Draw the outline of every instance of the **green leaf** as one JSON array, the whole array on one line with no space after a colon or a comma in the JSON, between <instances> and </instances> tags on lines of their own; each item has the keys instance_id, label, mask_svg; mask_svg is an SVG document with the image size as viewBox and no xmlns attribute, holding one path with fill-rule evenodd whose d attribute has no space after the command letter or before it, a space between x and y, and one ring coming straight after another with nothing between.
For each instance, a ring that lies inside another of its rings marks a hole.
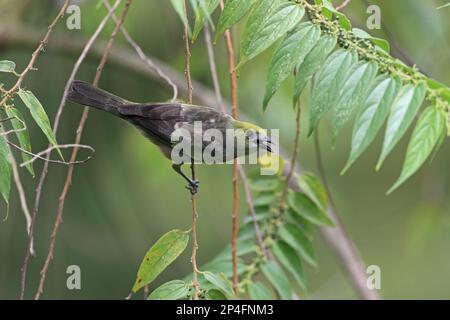
<instances>
[{"instance_id":1,"label":"green leaf","mask_svg":"<svg viewBox=\"0 0 450 320\"><path fill-rule=\"evenodd\" d=\"M322 226L334 226L333 222L322 209L321 209L307 196L303 193L299 192L289 192L288 197L288 201L289 205L294 211L305 219L317 225Z\"/></svg>"},{"instance_id":2,"label":"green leaf","mask_svg":"<svg viewBox=\"0 0 450 320\"><path fill-rule=\"evenodd\" d=\"M168 232L159 239L150 249L145 256L138 271L136 280L132 290L136 292L146 285L150 283L185 250L189 240L189 233L186 231L178 230L176 229Z\"/></svg>"},{"instance_id":3,"label":"green leaf","mask_svg":"<svg viewBox=\"0 0 450 320\"><path fill-rule=\"evenodd\" d=\"M9 198L11 182L11 168L10 157L12 156L8 145L5 136L0 136L0 192L3 198L8 205L9 203Z\"/></svg>"},{"instance_id":4,"label":"green leaf","mask_svg":"<svg viewBox=\"0 0 450 320\"><path fill-rule=\"evenodd\" d=\"M261 12L261 8L266 8L265 4L266 0L262 0L260 6L254 7L257 9L251 12L258 16L251 15L245 29L241 45L240 62L236 68L238 68L258 55L294 27L302 19L305 10L297 4L289 2L281 4L274 9L272 13L267 11Z\"/></svg>"},{"instance_id":5,"label":"green leaf","mask_svg":"<svg viewBox=\"0 0 450 320\"><path fill-rule=\"evenodd\" d=\"M184 27L188 29L189 36L191 36L191 30L189 24L189 22L187 18L187 14L185 4L185 0L170 0L172 5L172 6L178 15L182 22ZM195 7L194 10L197 10Z\"/></svg>"},{"instance_id":6,"label":"green leaf","mask_svg":"<svg viewBox=\"0 0 450 320\"><path fill-rule=\"evenodd\" d=\"M295 279L299 286L304 290L306 290L305 275L303 265L299 257L293 248L286 243L282 241L278 241L273 245L272 250L275 256L278 260L292 275Z\"/></svg>"},{"instance_id":7,"label":"green leaf","mask_svg":"<svg viewBox=\"0 0 450 320\"><path fill-rule=\"evenodd\" d=\"M425 85L422 83L417 86L410 84L402 87L392 107L388 121L384 140L381 155L377 165L377 170L380 170L382 164L388 155L403 136L413 121L425 97L425 93L426 89Z\"/></svg>"},{"instance_id":8,"label":"green leaf","mask_svg":"<svg viewBox=\"0 0 450 320\"><path fill-rule=\"evenodd\" d=\"M446 120L444 112L435 107L431 106L425 109L421 115L414 130L407 149L406 156L400 176L398 179L388 192L388 194L395 190L418 170L426 160L432 152L440 137L446 128Z\"/></svg>"},{"instance_id":9,"label":"green leaf","mask_svg":"<svg viewBox=\"0 0 450 320\"><path fill-rule=\"evenodd\" d=\"M264 206L272 204L273 202L277 200L277 194L272 192L260 192L255 198L253 203L255 207L258 206Z\"/></svg>"},{"instance_id":10,"label":"green leaf","mask_svg":"<svg viewBox=\"0 0 450 320\"><path fill-rule=\"evenodd\" d=\"M335 47L337 41L335 37L330 36L326 35L327 36L322 36L312 50L307 55L302 63L298 65L298 71L295 80L294 95L293 100L294 106L296 105L301 93L308 82L323 64L330 53Z\"/></svg>"},{"instance_id":11,"label":"green leaf","mask_svg":"<svg viewBox=\"0 0 450 320\"><path fill-rule=\"evenodd\" d=\"M226 296L220 291L216 289L212 289L207 291L206 296L207 300L227 300Z\"/></svg>"},{"instance_id":12,"label":"green leaf","mask_svg":"<svg viewBox=\"0 0 450 320\"><path fill-rule=\"evenodd\" d=\"M18 139L21 148L29 152L32 152L29 134L28 130L25 125L23 117L18 109L13 107L9 107L5 109L7 115L12 118L11 123ZM26 162L33 158L28 153L21 152L23 161ZM35 175L32 162L26 165L27 169L34 178Z\"/></svg>"},{"instance_id":13,"label":"green leaf","mask_svg":"<svg viewBox=\"0 0 450 320\"><path fill-rule=\"evenodd\" d=\"M332 54L327 60L322 68L318 71L312 92L312 98L310 114L310 124L308 136L310 136L317 126L320 120L335 104L340 95L344 80L347 78L348 71L352 65L354 65L358 59L355 51L349 51L341 49Z\"/></svg>"},{"instance_id":14,"label":"green leaf","mask_svg":"<svg viewBox=\"0 0 450 320\"><path fill-rule=\"evenodd\" d=\"M156 289L149 295L148 300L178 300L184 298L188 295L189 291L189 287L184 281L180 280L172 280L162 285Z\"/></svg>"},{"instance_id":15,"label":"green leaf","mask_svg":"<svg viewBox=\"0 0 450 320\"><path fill-rule=\"evenodd\" d=\"M204 25L206 20L207 20L207 14L211 15L217 7L220 1L221 0L205 0L205 5L204 3L205 8L200 10L196 10L198 11L196 14L194 28L192 37L192 41L196 41L197 38Z\"/></svg>"},{"instance_id":16,"label":"green leaf","mask_svg":"<svg viewBox=\"0 0 450 320\"><path fill-rule=\"evenodd\" d=\"M355 36L362 39L366 39L370 40L373 44L384 51L388 53L390 52L390 45L388 41L384 39L375 37L372 37L370 34L363 30L358 28L353 28L352 31Z\"/></svg>"},{"instance_id":17,"label":"green leaf","mask_svg":"<svg viewBox=\"0 0 450 320\"><path fill-rule=\"evenodd\" d=\"M252 300L273 300L273 296L272 293L266 286L259 282L251 282L247 284L247 290L249 295Z\"/></svg>"},{"instance_id":18,"label":"green leaf","mask_svg":"<svg viewBox=\"0 0 450 320\"><path fill-rule=\"evenodd\" d=\"M293 222L295 226L301 230L307 239L311 239L312 241L312 236L315 230L316 229L314 224L305 219L296 212L291 208L290 207L287 211L288 222Z\"/></svg>"},{"instance_id":19,"label":"green leaf","mask_svg":"<svg viewBox=\"0 0 450 320\"><path fill-rule=\"evenodd\" d=\"M284 272L280 266L274 261L269 261L264 264L261 267L262 272L274 287L282 299L287 300L292 299L292 289L289 280Z\"/></svg>"},{"instance_id":20,"label":"green leaf","mask_svg":"<svg viewBox=\"0 0 450 320\"><path fill-rule=\"evenodd\" d=\"M0 63L0 72L12 73L16 72L15 71L16 64L13 61L5 60L1 60Z\"/></svg>"},{"instance_id":21,"label":"green leaf","mask_svg":"<svg viewBox=\"0 0 450 320\"><path fill-rule=\"evenodd\" d=\"M26 91L21 89L17 92L19 96L25 105L29 110L32 116L36 123L44 133L48 140L52 145L57 146L56 138L51 128L50 122L45 110L39 101L31 91ZM63 158L62 154L59 148L57 150L61 158Z\"/></svg>"},{"instance_id":22,"label":"green leaf","mask_svg":"<svg viewBox=\"0 0 450 320\"><path fill-rule=\"evenodd\" d=\"M307 172L303 172L300 176L298 180L301 190L312 200L313 200L316 205L324 211L326 211L328 207L328 197L325 189L321 182L313 173Z\"/></svg>"},{"instance_id":23,"label":"green leaf","mask_svg":"<svg viewBox=\"0 0 450 320\"><path fill-rule=\"evenodd\" d=\"M219 38L224 34L227 29L229 29L234 25L241 20L244 15L250 10L255 1L256 0L227 0L225 3L224 9L221 15L217 26L217 30L214 39L215 44Z\"/></svg>"},{"instance_id":24,"label":"green leaf","mask_svg":"<svg viewBox=\"0 0 450 320\"><path fill-rule=\"evenodd\" d=\"M278 188L279 184L279 179L271 178L260 178L262 177L255 179L250 179L250 185L249 183L250 188L254 191L272 191Z\"/></svg>"},{"instance_id":25,"label":"green leaf","mask_svg":"<svg viewBox=\"0 0 450 320\"><path fill-rule=\"evenodd\" d=\"M346 16L346 15L339 11L335 9L335 8L331 2L332 1L326 0L315 0L316 4L324 4L323 13L329 20L333 20L332 19L334 15L338 21L340 26L345 29L347 30L351 30L352 28L351 24L349 20Z\"/></svg>"},{"instance_id":26,"label":"green leaf","mask_svg":"<svg viewBox=\"0 0 450 320\"><path fill-rule=\"evenodd\" d=\"M335 138L340 130L350 118L353 111L359 107L364 102L367 97L378 70L377 64L373 62L365 63L366 62L361 62L353 66L341 90L340 96L336 103L334 116L332 121L333 133L333 137Z\"/></svg>"},{"instance_id":27,"label":"green leaf","mask_svg":"<svg viewBox=\"0 0 450 320\"><path fill-rule=\"evenodd\" d=\"M280 238L288 244L294 249L298 251L303 259L307 262L314 267L317 267L317 263L315 259L314 251L311 243L309 239L305 236L301 230L291 223L286 223L279 228L279 234Z\"/></svg>"},{"instance_id":28,"label":"green leaf","mask_svg":"<svg viewBox=\"0 0 450 320\"><path fill-rule=\"evenodd\" d=\"M307 55L318 41L321 33L320 28L308 22L297 25L289 34L288 34L278 47L275 52L270 65L268 73L268 78L266 84L266 91L263 104L263 109L265 111L270 100L286 78L291 74L297 65L302 63Z\"/></svg>"},{"instance_id":29,"label":"green leaf","mask_svg":"<svg viewBox=\"0 0 450 320\"><path fill-rule=\"evenodd\" d=\"M236 296L234 295L232 283L227 279L223 273L217 274L215 274L211 272L206 271L202 273L202 274L207 281L214 285L217 289L223 293L228 300L231 300L236 299Z\"/></svg>"},{"instance_id":30,"label":"green leaf","mask_svg":"<svg viewBox=\"0 0 450 320\"><path fill-rule=\"evenodd\" d=\"M389 113L389 111L401 86L401 80L397 77L393 78L379 77L375 82L367 99L364 103L358 115L354 125L350 156L342 172L342 174L346 172L354 162L373 141L386 119Z\"/></svg>"}]
</instances>

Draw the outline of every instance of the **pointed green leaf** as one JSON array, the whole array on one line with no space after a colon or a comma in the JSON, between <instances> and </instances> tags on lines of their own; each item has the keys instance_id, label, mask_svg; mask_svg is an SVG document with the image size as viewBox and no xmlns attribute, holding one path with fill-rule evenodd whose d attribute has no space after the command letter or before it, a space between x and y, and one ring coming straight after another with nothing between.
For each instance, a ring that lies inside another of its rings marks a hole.
<instances>
[{"instance_id":1,"label":"pointed green leaf","mask_svg":"<svg viewBox=\"0 0 450 320\"><path fill-rule=\"evenodd\" d=\"M15 68L16 66L14 62L13 61L5 60L1 60L0 63L0 72L12 73L15 72Z\"/></svg>"},{"instance_id":2,"label":"pointed green leaf","mask_svg":"<svg viewBox=\"0 0 450 320\"><path fill-rule=\"evenodd\" d=\"M312 236L316 228L316 226L309 221L305 219L296 212L291 208L288 208L287 215L289 219L287 220L290 222L294 223L295 226L301 230L307 239L308 239L312 240Z\"/></svg>"},{"instance_id":3,"label":"pointed green leaf","mask_svg":"<svg viewBox=\"0 0 450 320\"><path fill-rule=\"evenodd\" d=\"M255 11L259 14L257 22L251 20L255 19L253 16L249 17L249 24L248 22L246 28L254 28L253 30L245 30L241 46L240 61L237 67L238 68L261 53L295 26L301 19L304 13L304 9L296 3L287 2L281 4L274 9L272 13L266 12L260 12L260 8L264 7L263 3Z\"/></svg>"},{"instance_id":4,"label":"pointed green leaf","mask_svg":"<svg viewBox=\"0 0 450 320\"><path fill-rule=\"evenodd\" d=\"M301 190L312 200L313 200L316 205L324 211L326 211L328 207L328 197L325 189L321 181L317 177L317 176L312 173L308 172L303 172L300 176L298 180Z\"/></svg>"},{"instance_id":5,"label":"pointed green leaf","mask_svg":"<svg viewBox=\"0 0 450 320\"><path fill-rule=\"evenodd\" d=\"M185 0L170 0L173 8L178 15L182 22L184 27L188 29L189 36L190 34L191 36L191 30L189 24L189 22L187 18L187 14L185 4ZM199 10L195 8L194 8L194 10Z\"/></svg>"},{"instance_id":6,"label":"pointed green leaf","mask_svg":"<svg viewBox=\"0 0 450 320\"><path fill-rule=\"evenodd\" d=\"M236 297L233 290L233 286L231 282L227 279L223 273L217 274L215 274L211 272L206 271L202 273L202 274L206 280L212 284L220 291L224 294L227 299L231 300L236 299Z\"/></svg>"},{"instance_id":7,"label":"pointed green leaf","mask_svg":"<svg viewBox=\"0 0 450 320\"><path fill-rule=\"evenodd\" d=\"M403 136L413 121L425 97L426 86L422 83L417 86L410 84L402 87L391 109L384 140L381 155L377 165L377 170L379 170L382 164L388 155Z\"/></svg>"},{"instance_id":8,"label":"pointed green leaf","mask_svg":"<svg viewBox=\"0 0 450 320\"><path fill-rule=\"evenodd\" d=\"M335 104L340 95L344 80L345 80L351 67L356 63L358 58L356 52L340 49L332 54L327 60L322 68L318 71L312 92L312 98L310 114L310 126L308 135L310 136L317 126L320 120Z\"/></svg>"},{"instance_id":9,"label":"pointed green leaf","mask_svg":"<svg viewBox=\"0 0 450 320\"><path fill-rule=\"evenodd\" d=\"M284 272L280 266L274 261L269 261L262 265L261 268L262 272L274 287L282 299L286 300L290 300L292 297L292 289L289 280Z\"/></svg>"},{"instance_id":10,"label":"pointed green leaf","mask_svg":"<svg viewBox=\"0 0 450 320\"><path fill-rule=\"evenodd\" d=\"M259 282L251 282L247 284L247 290L249 295L252 300L273 300L273 296L272 293L266 286Z\"/></svg>"},{"instance_id":11,"label":"pointed green leaf","mask_svg":"<svg viewBox=\"0 0 450 320\"><path fill-rule=\"evenodd\" d=\"M360 38L362 39L366 39L370 40L373 44L384 51L388 53L390 52L390 45L388 41L387 40L375 37L372 37L370 34L363 30L358 28L353 28L352 31L355 36Z\"/></svg>"},{"instance_id":12,"label":"pointed green leaf","mask_svg":"<svg viewBox=\"0 0 450 320\"><path fill-rule=\"evenodd\" d=\"M37 125L38 125L45 135L50 143L55 146L57 145L56 138L51 128L50 122L45 110L39 101L31 91L26 91L22 89L18 91L18 94L21 99L30 112ZM62 154L59 148L57 150L61 158L63 158Z\"/></svg>"},{"instance_id":13,"label":"pointed green leaf","mask_svg":"<svg viewBox=\"0 0 450 320\"><path fill-rule=\"evenodd\" d=\"M432 152L440 137L446 128L446 121L445 114L440 110L435 107L431 106L425 109L421 115L414 130L408 146L402 171L399 178L388 192L388 194L395 190L418 170L426 160Z\"/></svg>"},{"instance_id":14,"label":"pointed green leaf","mask_svg":"<svg viewBox=\"0 0 450 320\"><path fill-rule=\"evenodd\" d=\"M330 0L316 0L315 3L318 4L323 5L323 8L322 13L331 21L334 15L338 21L340 26L346 30L351 30L352 28L351 24L349 20L346 16L346 15L339 11L335 9L335 8Z\"/></svg>"},{"instance_id":15,"label":"pointed green leaf","mask_svg":"<svg viewBox=\"0 0 450 320\"><path fill-rule=\"evenodd\" d=\"M321 209L307 196L303 193L299 192L289 192L288 197L288 201L289 205L294 211L305 219L317 225L322 226L334 226L333 221L327 216L326 212Z\"/></svg>"},{"instance_id":16,"label":"pointed green leaf","mask_svg":"<svg viewBox=\"0 0 450 320\"><path fill-rule=\"evenodd\" d=\"M263 110L265 110L270 100L283 82L293 71L297 65L302 63L306 55L308 54L319 39L321 33L320 28L309 22L306 22L298 25L288 34L278 47L275 52L270 65L268 73L268 78L266 84L266 91L263 104Z\"/></svg>"},{"instance_id":17,"label":"pointed green leaf","mask_svg":"<svg viewBox=\"0 0 450 320\"><path fill-rule=\"evenodd\" d=\"M178 300L184 298L186 298L189 292L189 287L184 281L180 280L174 280L166 283L157 288L148 296L147 300Z\"/></svg>"},{"instance_id":18,"label":"pointed green leaf","mask_svg":"<svg viewBox=\"0 0 450 320\"><path fill-rule=\"evenodd\" d=\"M217 25L217 30L214 39L214 43L224 34L226 30L231 28L234 25L241 20L244 15L250 10L255 1L256 0L229 0L225 2L224 9L220 17L219 21Z\"/></svg>"},{"instance_id":19,"label":"pointed green leaf","mask_svg":"<svg viewBox=\"0 0 450 320\"><path fill-rule=\"evenodd\" d=\"M307 83L313 76L317 71L323 64L328 56L335 47L337 41L335 37L330 36L326 35L327 36L322 36L314 47L308 54L305 58L303 62L298 64L298 70L297 74L295 78L295 85L293 101L296 106L298 99Z\"/></svg>"},{"instance_id":20,"label":"pointed green leaf","mask_svg":"<svg viewBox=\"0 0 450 320\"><path fill-rule=\"evenodd\" d=\"M269 178L269 176L266 177L268 178L264 178L260 177L256 179L250 179L250 188L254 191L272 191L278 188L279 184L279 179L273 178Z\"/></svg>"},{"instance_id":21,"label":"pointed green leaf","mask_svg":"<svg viewBox=\"0 0 450 320\"><path fill-rule=\"evenodd\" d=\"M304 260L314 267L317 267L317 263L315 260L314 250L310 241L304 234L301 230L291 223L287 223L279 228L279 234L280 238L288 244L294 249L298 251Z\"/></svg>"},{"instance_id":22,"label":"pointed green leaf","mask_svg":"<svg viewBox=\"0 0 450 320\"><path fill-rule=\"evenodd\" d=\"M255 198L253 203L255 207L258 206L264 206L269 205L273 203L277 200L277 196L275 193L271 192L260 192Z\"/></svg>"},{"instance_id":23,"label":"pointed green leaf","mask_svg":"<svg viewBox=\"0 0 450 320\"><path fill-rule=\"evenodd\" d=\"M278 241L273 245L272 250L275 256L278 260L292 275L300 287L304 290L306 289L305 279L305 275L303 265L299 257L293 248L289 246L289 245L282 241Z\"/></svg>"},{"instance_id":24,"label":"pointed green leaf","mask_svg":"<svg viewBox=\"0 0 450 320\"><path fill-rule=\"evenodd\" d=\"M198 12L196 13L195 20L194 28L192 37L192 41L196 41L197 38L204 25L207 20L207 14L211 15L217 7L220 1L221 0L204 0L205 2L205 8L203 9L197 10Z\"/></svg>"},{"instance_id":25,"label":"pointed green leaf","mask_svg":"<svg viewBox=\"0 0 450 320\"><path fill-rule=\"evenodd\" d=\"M29 134L28 130L25 125L23 117L18 109L13 107L5 109L7 115L12 118L11 123L15 131L16 129L16 135L18 139L21 148L31 153L32 152ZM22 158L24 162L26 162L33 158L32 156L26 153L22 152ZM26 165L27 169L33 177L35 176L32 163Z\"/></svg>"},{"instance_id":26,"label":"pointed green leaf","mask_svg":"<svg viewBox=\"0 0 450 320\"><path fill-rule=\"evenodd\" d=\"M207 300L228 300L224 294L220 291L216 289L212 289L207 291L206 296Z\"/></svg>"},{"instance_id":27,"label":"pointed green leaf","mask_svg":"<svg viewBox=\"0 0 450 320\"><path fill-rule=\"evenodd\" d=\"M9 204L9 198L11 182L11 167L10 158L11 156L10 149L7 143L5 136L0 136L0 193L7 204Z\"/></svg>"},{"instance_id":28,"label":"pointed green leaf","mask_svg":"<svg viewBox=\"0 0 450 320\"><path fill-rule=\"evenodd\" d=\"M390 109L401 86L401 81L398 77L394 78L379 77L375 82L367 99L364 103L355 122L353 132L350 156L345 167L341 173L345 173L355 161L372 142L381 128L387 117Z\"/></svg>"},{"instance_id":29,"label":"pointed green leaf","mask_svg":"<svg viewBox=\"0 0 450 320\"><path fill-rule=\"evenodd\" d=\"M150 249L145 256L138 271L136 280L132 290L136 292L146 285L150 283L185 250L189 240L189 233L186 231L178 230L176 229L168 232L159 239Z\"/></svg>"},{"instance_id":30,"label":"pointed green leaf","mask_svg":"<svg viewBox=\"0 0 450 320\"><path fill-rule=\"evenodd\" d=\"M377 64L373 62L365 63L366 62L361 62L353 66L341 90L340 96L336 103L334 116L332 121L333 133L333 137L335 138L340 130L350 118L353 111L363 104L367 97L378 70Z\"/></svg>"}]
</instances>

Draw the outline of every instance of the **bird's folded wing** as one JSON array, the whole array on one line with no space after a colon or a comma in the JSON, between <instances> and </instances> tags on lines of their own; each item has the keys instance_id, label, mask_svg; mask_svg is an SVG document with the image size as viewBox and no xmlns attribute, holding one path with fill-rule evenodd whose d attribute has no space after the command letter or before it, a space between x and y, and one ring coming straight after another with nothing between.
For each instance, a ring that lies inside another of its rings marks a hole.
<instances>
[{"instance_id":1,"label":"bird's folded wing","mask_svg":"<svg viewBox=\"0 0 450 320\"><path fill-rule=\"evenodd\" d=\"M174 130L177 123L183 121L181 112L182 108L180 104L173 104L165 103L163 104L137 104L123 105L118 108L118 112L126 119L130 121L152 139L158 139L160 142L170 146L172 145L171 139L171 135Z\"/></svg>"}]
</instances>

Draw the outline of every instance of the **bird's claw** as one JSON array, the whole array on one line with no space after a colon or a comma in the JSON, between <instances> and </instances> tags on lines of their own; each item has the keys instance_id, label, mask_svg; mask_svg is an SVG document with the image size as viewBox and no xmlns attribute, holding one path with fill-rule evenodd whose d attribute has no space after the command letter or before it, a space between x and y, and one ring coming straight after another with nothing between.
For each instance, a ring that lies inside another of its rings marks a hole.
<instances>
[{"instance_id":1,"label":"bird's claw","mask_svg":"<svg viewBox=\"0 0 450 320\"><path fill-rule=\"evenodd\" d=\"M200 182L199 180L194 180L189 182L188 186L186 186L186 190L187 188L191 193L191 195L195 195L198 191L198 187Z\"/></svg>"}]
</instances>

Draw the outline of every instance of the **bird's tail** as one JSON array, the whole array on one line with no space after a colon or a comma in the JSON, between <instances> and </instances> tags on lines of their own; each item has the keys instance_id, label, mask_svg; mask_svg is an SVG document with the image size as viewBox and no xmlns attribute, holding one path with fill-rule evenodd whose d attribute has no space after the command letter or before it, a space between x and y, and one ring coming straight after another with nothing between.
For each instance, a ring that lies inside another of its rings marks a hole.
<instances>
[{"instance_id":1,"label":"bird's tail","mask_svg":"<svg viewBox=\"0 0 450 320\"><path fill-rule=\"evenodd\" d=\"M77 80L73 81L67 97L69 101L83 105L92 107L109 112L114 114L118 114L117 108L125 104L130 104L130 102L101 89L95 87L88 83L81 81Z\"/></svg>"}]
</instances>

